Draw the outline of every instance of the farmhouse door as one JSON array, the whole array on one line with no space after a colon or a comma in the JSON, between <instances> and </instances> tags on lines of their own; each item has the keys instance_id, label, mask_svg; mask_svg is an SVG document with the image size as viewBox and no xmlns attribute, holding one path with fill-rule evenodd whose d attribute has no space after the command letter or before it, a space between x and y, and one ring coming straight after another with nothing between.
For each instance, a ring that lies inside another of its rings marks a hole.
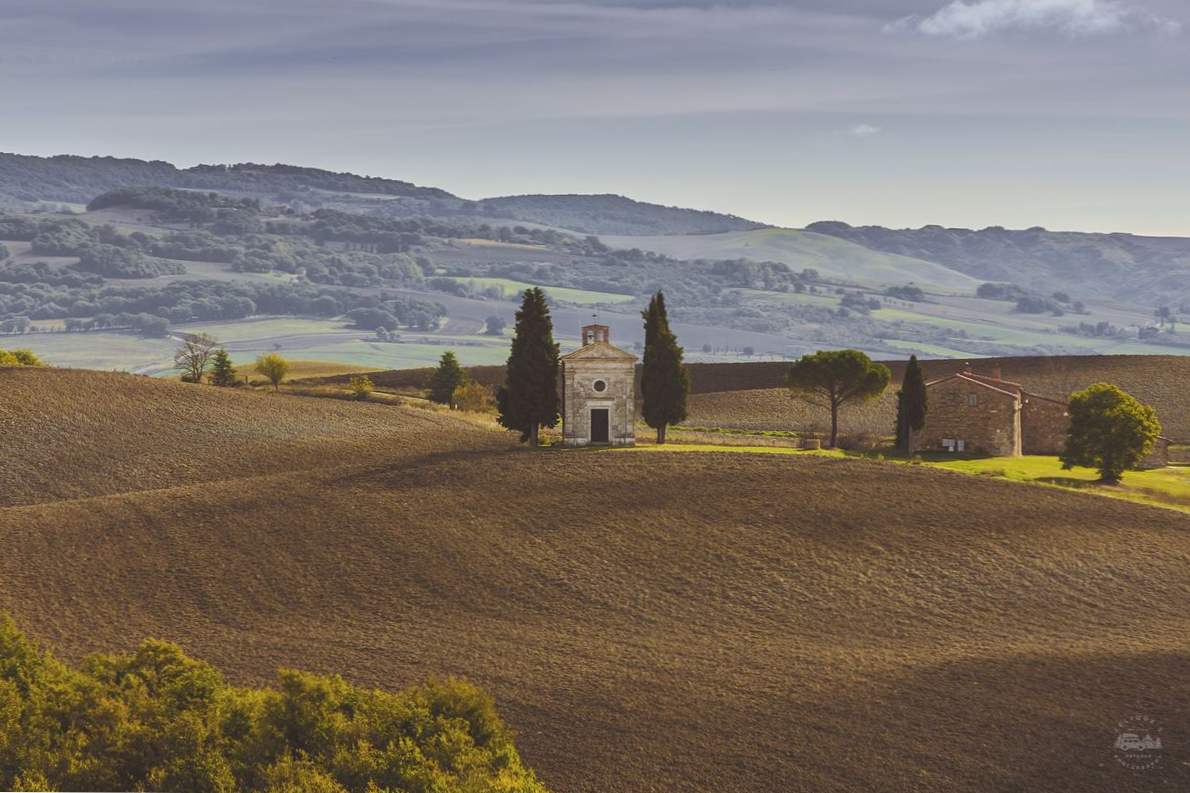
<instances>
[{"instance_id":1,"label":"farmhouse door","mask_svg":"<svg viewBox=\"0 0 1190 793\"><path fill-rule=\"evenodd\" d=\"M591 443L609 443L609 410L605 408L591 410Z\"/></svg>"}]
</instances>

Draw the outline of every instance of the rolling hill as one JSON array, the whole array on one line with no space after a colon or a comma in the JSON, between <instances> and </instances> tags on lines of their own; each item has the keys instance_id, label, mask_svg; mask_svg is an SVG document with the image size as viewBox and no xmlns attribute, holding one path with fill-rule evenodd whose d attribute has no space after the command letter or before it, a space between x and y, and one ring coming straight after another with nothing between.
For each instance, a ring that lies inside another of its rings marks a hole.
<instances>
[{"instance_id":1,"label":"rolling hill","mask_svg":"<svg viewBox=\"0 0 1190 793\"><path fill-rule=\"evenodd\" d=\"M732 215L645 203L617 195L527 195L486 199L478 202L477 211L496 217L508 217L591 234L640 234L709 234L763 228L762 224Z\"/></svg>"},{"instance_id":2,"label":"rolling hill","mask_svg":"<svg viewBox=\"0 0 1190 793\"><path fill-rule=\"evenodd\" d=\"M681 259L744 259L781 262L797 270L814 269L826 277L847 282L882 285L914 283L922 287L948 292L954 291L973 292L980 282L970 276L933 262L898 254L886 253L828 235L788 229L765 228L704 235L600 236L604 243L614 248L638 248Z\"/></svg>"},{"instance_id":3,"label":"rolling hill","mask_svg":"<svg viewBox=\"0 0 1190 793\"><path fill-rule=\"evenodd\" d=\"M38 476L40 482L0 509L0 606L61 655L128 648L147 635L175 640L244 683L264 682L279 665L342 673L353 682L392 688L433 675L463 674L493 692L525 760L552 790L573 793L635 791L1080 790L1178 789L1190 781L1177 736L1190 686L1189 620L1182 595L1190 586L1190 537L1184 515L1125 503L907 466L828 458L650 452L523 452L504 436L439 413L154 382L133 376L81 372L0 370L0 418L7 444L0 466L5 491ZM1167 726L1168 753L1160 767L1139 775L1115 762L1116 723L1138 713Z\"/></svg>"},{"instance_id":4,"label":"rolling hill","mask_svg":"<svg viewBox=\"0 0 1190 793\"><path fill-rule=\"evenodd\" d=\"M1145 304L1177 305L1190 299L1190 239L1130 235L1050 231L1040 227L1023 230L1010 230L995 226L978 230L934 226L896 230L875 226L855 227L839 222L821 222L808 225L807 230L853 242L877 251L931 261L983 281L1000 281L1043 292L1075 289L1082 293Z\"/></svg>"},{"instance_id":5,"label":"rolling hill","mask_svg":"<svg viewBox=\"0 0 1190 793\"><path fill-rule=\"evenodd\" d=\"M669 234L704 233L753 228L763 225L731 215L645 203L614 195L546 195L499 197L474 202L438 188L418 186L405 181L282 164L269 165L253 163L202 165L182 169L166 162L124 158L65 155L45 157L0 153L0 206L22 207L50 201L84 205L101 194L118 189L151 186L220 192L272 202L355 211L397 217L462 217L494 222L516 221L562 227L585 233L646 233Z\"/></svg>"}]
</instances>

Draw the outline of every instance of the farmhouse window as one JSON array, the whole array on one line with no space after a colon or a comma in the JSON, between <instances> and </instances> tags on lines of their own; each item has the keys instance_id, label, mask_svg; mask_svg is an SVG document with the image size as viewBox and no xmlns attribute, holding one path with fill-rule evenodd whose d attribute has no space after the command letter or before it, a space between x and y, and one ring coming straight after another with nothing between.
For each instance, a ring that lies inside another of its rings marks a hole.
<instances>
[{"instance_id":1,"label":"farmhouse window","mask_svg":"<svg viewBox=\"0 0 1190 793\"><path fill-rule=\"evenodd\" d=\"M968 406L978 406L978 394L974 393L970 393L968 396Z\"/></svg>"}]
</instances>

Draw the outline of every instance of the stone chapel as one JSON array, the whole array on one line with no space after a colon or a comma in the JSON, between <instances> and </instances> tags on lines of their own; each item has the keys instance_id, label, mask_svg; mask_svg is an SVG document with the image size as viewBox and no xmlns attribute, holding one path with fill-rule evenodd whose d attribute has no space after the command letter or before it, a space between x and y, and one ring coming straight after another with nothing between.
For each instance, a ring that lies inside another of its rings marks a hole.
<instances>
[{"instance_id":1,"label":"stone chapel","mask_svg":"<svg viewBox=\"0 0 1190 793\"><path fill-rule=\"evenodd\" d=\"M615 446L629 446L635 443L635 372L636 356L610 344L608 325L589 325L582 328L582 347L561 357L563 444L569 447L605 444Z\"/></svg>"}]
</instances>

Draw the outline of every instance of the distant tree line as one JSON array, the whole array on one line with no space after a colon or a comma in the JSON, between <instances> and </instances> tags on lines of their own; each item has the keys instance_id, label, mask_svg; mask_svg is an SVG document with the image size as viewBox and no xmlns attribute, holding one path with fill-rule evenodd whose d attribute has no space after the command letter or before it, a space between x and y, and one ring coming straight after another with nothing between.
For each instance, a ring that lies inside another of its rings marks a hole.
<instances>
[{"instance_id":1,"label":"distant tree line","mask_svg":"<svg viewBox=\"0 0 1190 793\"><path fill-rule=\"evenodd\" d=\"M154 334L168 328L169 324L200 320L233 320L257 314L300 315L326 317L337 317L357 309L372 309L382 321L424 329L434 327L447 310L440 304L403 295L395 295L382 290L368 295L345 289L293 283L264 283L198 280L142 287L104 286L75 290L42 284L15 284L0 294L0 322L21 321L8 332L22 332L29 329L30 320L73 318L70 329L75 331L131 328L149 331L140 315L152 315L166 323L151 323Z\"/></svg>"}]
</instances>

